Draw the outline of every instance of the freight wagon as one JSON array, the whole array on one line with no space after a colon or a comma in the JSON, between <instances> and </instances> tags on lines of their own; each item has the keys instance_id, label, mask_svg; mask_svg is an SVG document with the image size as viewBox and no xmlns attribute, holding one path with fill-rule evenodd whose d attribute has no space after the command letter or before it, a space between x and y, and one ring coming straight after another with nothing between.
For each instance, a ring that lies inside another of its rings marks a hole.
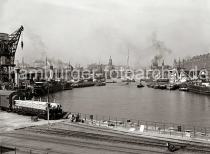
<instances>
[{"instance_id":1,"label":"freight wagon","mask_svg":"<svg viewBox=\"0 0 210 154\"><path fill-rule=\"evenodd\" d=\"M34 116L38 116L40 118L47 119L48 109L49 111L49 118L52 119L58 119L62 117L63 115L63 113L61 105L57 103L53 103L37 101L29 100L15 100L14 106L13 107L13 111L19 114Z\"/></svg>"},{"instance_id":2,"label":"freight wagon","mask_svg":"<svg viewBox=\"0 0 210 154\"><path fill-rule=\"evenodd\" d=\"M14 91L4 90L0 90L0 109L2 110L11 111L20 114L33 116L37 116L40 118L47 119L48 110L49 108L49 118L52 119L57 119L62 118L63 114L62 108L60 104L56 103L52 103L44 102L29 100L18 100L22 98L23 99L21 96L21 94Z\"/></svg>"}]
</instances>

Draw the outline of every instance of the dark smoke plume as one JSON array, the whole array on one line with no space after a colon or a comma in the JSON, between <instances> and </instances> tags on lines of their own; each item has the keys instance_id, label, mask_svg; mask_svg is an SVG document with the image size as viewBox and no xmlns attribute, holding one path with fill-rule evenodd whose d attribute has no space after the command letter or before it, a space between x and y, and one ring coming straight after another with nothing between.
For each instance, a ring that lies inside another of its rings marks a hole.
<instances>
[{"instance_id":1,"label":"dark smoke plume","mask_svg":"<svg viewBox=\"0 0 210 154\"><path fill-rule=\"evenodd\" d=\"M156 33L153 33L152 36L152 48L156 53L156 54L152 60L152 64L156 66L164 59L166 55L170 54L173 52L168 48L167 48L164 42L157 39L157 37Z\"/></svg>"}]
</instances>

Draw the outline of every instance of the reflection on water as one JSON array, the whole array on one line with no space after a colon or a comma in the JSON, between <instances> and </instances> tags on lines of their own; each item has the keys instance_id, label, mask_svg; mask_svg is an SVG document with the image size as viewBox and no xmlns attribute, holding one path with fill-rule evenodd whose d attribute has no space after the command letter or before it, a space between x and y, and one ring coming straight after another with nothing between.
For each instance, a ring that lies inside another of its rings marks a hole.
<instances>
[{"instance_id":1,"label":"reflection on water","mask_svg":"<svg viewBox=\"0 0 210 154\"><path fill-rule=\"evenodd\" d=\"M114 84L108 84L107 86L101 87L93 87L77 89L66 91L61 92L54 94L56 101L61 103L65 111L71 111L91 114L108 115L123 118L131 119L135 119L164 122L180 123L197 125L206 126L210 126L210 96L201 95L188 92L174 91L162 90L147 88L148 87L140 88L136 88L135 84L130 85Z\"/></svg>"}]
</instances>

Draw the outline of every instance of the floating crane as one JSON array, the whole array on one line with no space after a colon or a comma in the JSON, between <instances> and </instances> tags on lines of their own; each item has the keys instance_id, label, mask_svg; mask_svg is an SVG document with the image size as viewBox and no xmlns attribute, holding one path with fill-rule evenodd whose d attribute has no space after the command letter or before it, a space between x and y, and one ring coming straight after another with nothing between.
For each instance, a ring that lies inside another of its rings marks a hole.
<instances>
[{"instance_id":1,"label":"floating crane","mask_svg":"<svg viewBox=\"0 0 210 154\"><path fill-rule=\"evenodd\" d=\"M10 72L11 68L15 66L14 62L15 58L15 55L18 45L22 32L24 29L24 27L22 25L21 27L11 34L4 33L0 33L0 81L3 82L8 82L9 80ZM21 47L23 50L23 40L21 40Z\"/></svg>"}]
</instances>

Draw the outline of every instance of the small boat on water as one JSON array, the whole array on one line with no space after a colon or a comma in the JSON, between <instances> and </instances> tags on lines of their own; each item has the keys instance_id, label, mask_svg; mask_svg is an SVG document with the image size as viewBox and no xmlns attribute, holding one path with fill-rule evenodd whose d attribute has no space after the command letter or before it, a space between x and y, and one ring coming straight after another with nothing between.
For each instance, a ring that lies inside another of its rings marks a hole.
<instances>
[{"instance_id":1,"label":"small boat on water","mask_svg":"<svg viewBox=\"0 0 210 154\"><path fill-rule=\"evenodd\" d=\"M116 83L118 82L113 80L111 81L106 81L106 83Z\"/></svg>"},{"instance_id":2,"label":"small boat on water","mask_svg":"<svg viewBox=\"0 0 210 154\"><path fill-rule=\"evenodd\" d=\"M179 85L179 91L189 91L188 86L186 83L183 83Z\"/></svg>"},{"instance_id":3,"label":"small boat on water","mask_svg":"<svg viewBox=\"0 0 210 154\"><path fill-rule=\"evenodd\" d=\"M141 88L145 86L141 83L140 82L137 86L137 88Z\"/></svg>"},{"instance_id":4,"label":"small boat on water","mask_svg":"<svg viewBox=\"0 0 210 154\"><path fill-rule=\"evenodd\" d=\"M188 91L190 90L186 87L181 87L180 86L179 91Z\"/></svg>"},{"instance_id":5,"label":"small boat on water","mask_svg":"<svg viewBox=\"0 0 210 154\"><path fill-rule=\"evenodd\" d=\"M179 88L180 87L176 84L168 84L166 88L166 89L171 90L175 90Z\"/></svg>"},{"instance_id":6,"label":"small boat on water","mask_svg":"<svg viewBox=\"0 0 210 154\"><path fill-rule=\"evenodd\" d=\"M125 79L120 80L123 82L135 82L135 79L127 78Z\"/></svg>"},{"instance_id":7,"label":"small boat on water","mask_svg":"<svg viewBox=\"0 0 210 154\"><path fill-rule=\"evenodd\" d=\"M63 85L64 83L63 88L65 90L72 90L73 89L72 84L72 82L64 82Z\"/></svg>"},{"instance_id":8,"label":"small boat on water","mask_svg":"<svg viewBox=\"0 0 210 154\"><path fill-rule=\"evenodd\" d=\"M102 82L98 81L99 82L95 82L95 86L106 86L106 82Z\"/></svg>"},{"instance_id":9,"label":"small boat on water","mask_svg":"<svg viewBox=\"0 0 210 154\"><path fill-rule=\"evenodd\" d=\"M158 88L159 89L163 89L161 90L166 89L167 85L165 84L160 84Z\"/></svg>"},{"instance_id":10,"label":"small boat on water","mask_svg":"<svg viewBox=\"0 0 210 154\"><path fill-rule=\"evenodd\" d=\"M159 89L159 84L154 84L152 87L152 88L157 89Z\"/></svg>"},{"instance_id":11,"label":"small boat on water","mask_svg":"<svg viewBox=\"0 0 210 154\"><path fill-rule=\"evenodd\" d=\"M161 90L166 89L168 82L169 84L169 79L163 78L164 79L160 78L162 79L158 79L148 84L147 83L147 87L157 89L163 89Z\"/></svg>"}]
</instances>

